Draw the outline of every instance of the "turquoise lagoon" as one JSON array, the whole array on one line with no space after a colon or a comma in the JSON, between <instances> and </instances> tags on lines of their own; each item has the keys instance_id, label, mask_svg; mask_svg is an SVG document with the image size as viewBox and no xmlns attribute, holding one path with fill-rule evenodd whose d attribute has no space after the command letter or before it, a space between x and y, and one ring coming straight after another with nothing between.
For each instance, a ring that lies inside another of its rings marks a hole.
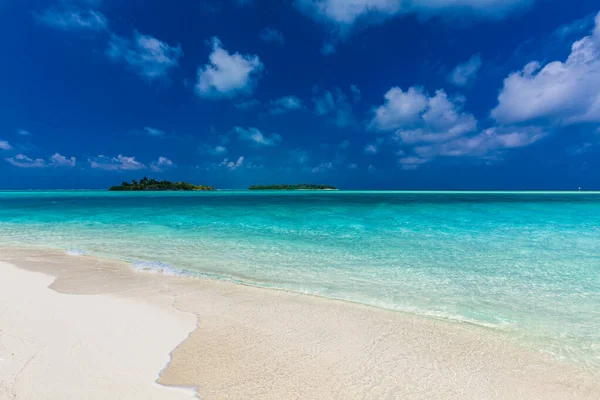
<instances>
[{"instance_id":1,"label":"turquoise lagoon","mask_svg":"<svg viewBox=\"0 0 600 400\"><path fill-rule=\"evenodd\" d=\"M125 259L136 268L230 280L263 287L284 289L428 316L472 323L503 331L516 341L599 370L600 366L600 193L372 192L255 192L222 191L209 193L116 193L101 191L34 191L26 192L0 192L0 245L34 245L64 249L74 256L82 253Z\"/></svg>"}]
</instances>

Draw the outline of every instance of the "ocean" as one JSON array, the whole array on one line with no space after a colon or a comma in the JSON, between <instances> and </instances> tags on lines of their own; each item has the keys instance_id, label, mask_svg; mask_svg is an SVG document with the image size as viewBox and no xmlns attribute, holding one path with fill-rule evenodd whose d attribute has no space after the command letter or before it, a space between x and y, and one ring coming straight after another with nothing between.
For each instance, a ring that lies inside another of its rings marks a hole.
<instances>
[{"instance_id":1,"label":"ocean","mask_svg":"<svg viewBox=\"0 0 600 400\"><path fill-rule=\"evenodd\" d=\"M31 191L23 192L0 192L0 245L58 248L75 257L85 254L116 258L130 262L132 267L162 273L200 276L345 300L383 308L478 325L504 332L510 339L567 360L600 370L600 193L520 192L248 192L244 191L119 193L102 191Z\"/></svg>"}]
</instances>

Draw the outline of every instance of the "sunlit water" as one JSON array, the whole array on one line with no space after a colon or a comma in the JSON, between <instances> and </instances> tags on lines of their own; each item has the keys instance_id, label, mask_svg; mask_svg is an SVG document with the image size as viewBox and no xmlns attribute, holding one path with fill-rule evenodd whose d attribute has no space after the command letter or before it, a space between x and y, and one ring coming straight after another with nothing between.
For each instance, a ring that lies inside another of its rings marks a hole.
<instances>
[{"instance_id":1,"label":"sunlit water","mask_svg":"<svg viewBox=\"0 0 600 400\"><path fill-rule=\"evenodd\" d=\"M582 194L342 192L310 192L122 193L84 191L58 192L0 192L0 244L60 247L74 256L88 253L130 260L134 268L198 275L314 294L424 315L471 322L502 330L522 343L595 368L600 367L600 194Z\"/></svg>"}]
</instances>

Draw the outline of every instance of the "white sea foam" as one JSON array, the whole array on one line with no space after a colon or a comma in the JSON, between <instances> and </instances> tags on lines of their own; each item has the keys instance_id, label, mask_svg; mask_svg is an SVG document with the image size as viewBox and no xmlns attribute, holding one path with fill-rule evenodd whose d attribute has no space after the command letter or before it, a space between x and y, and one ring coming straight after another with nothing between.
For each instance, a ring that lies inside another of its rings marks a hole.
<instances>
[{"instance_id":1,"label":"white sea foam","mask_svg":"<svg viewBox=\"0 0 600 400\"><path fill-rule=\"evenodd\" d=\"M77 257L85 255L87 253L83 250L74 248L75 249L69 249L65 251L66 254L70 256L74 256Z\"/></svg>"},{"instance_id":2,"label":"white sea foam","mask_svg":"<svg viewBox=\"0 0 600 400\"><path fill-rule=\"evenodd\" d=\"M133 269L143 271L155 273L159 273L169 275L173 275L180 274L172 265L159 261L146 261L138 260L131 262Z\"/></svg>"}]
</instances>

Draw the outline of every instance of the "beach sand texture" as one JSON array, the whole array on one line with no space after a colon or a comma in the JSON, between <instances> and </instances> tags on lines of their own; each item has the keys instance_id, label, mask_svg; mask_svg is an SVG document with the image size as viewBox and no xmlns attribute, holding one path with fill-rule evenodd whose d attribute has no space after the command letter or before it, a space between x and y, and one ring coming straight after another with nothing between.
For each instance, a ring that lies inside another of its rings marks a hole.
<instances>
[{"instance_id":1,"label":"beach sand texture","mask_svg":"<svg viewBox=\"0 0 600 400\"><path fill-rule=\"evenodd\" d=\"M516 345L501 334L485 328L387 311L350 303L223 282L134 271L126 263L90 257L70 257L58 251L0 248L0 335L0 399L193 399L193 391L174 387L196 388L198 397L204 399L596 399L600 398L600 380L597 374Z\"/></svg>"}]
</instances>

